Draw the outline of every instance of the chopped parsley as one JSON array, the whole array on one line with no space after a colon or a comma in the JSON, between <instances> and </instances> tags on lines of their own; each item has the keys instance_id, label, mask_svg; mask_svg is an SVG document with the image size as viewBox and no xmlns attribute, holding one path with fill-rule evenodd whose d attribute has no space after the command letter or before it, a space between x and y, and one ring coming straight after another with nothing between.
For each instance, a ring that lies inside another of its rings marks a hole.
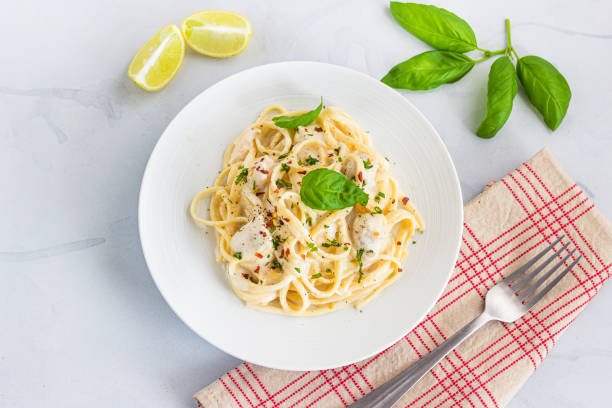
<instances>
[{"instance_id":1,"label":"chopped parsley","mask_svg":"<svg viewBox=\"0 0 612 408\"><path fill-rule=\"evenodd\" d=\"M269 153L265 151L261 153L264 155L269 155Z\"/></svg>"},{"instance_id":2,"label":"chopped parsley","mask_svg":"<svg viewBox=\"0 0 612 408\"><path fill-rule=\"evenodd\" d=\"M307 214L306 219L305 221L307 225L312 226L312 218L308 215Z\"/></svg>"},{"instance_id":3,"label":"chopped parsley","mask_svg":"<svg viewBox=\"0 0 612 408\"><path fill-rule=\"evenodd\" d=\"M384 198L386 197L384 193L382 192L378 192L378 193L377 195L383 198Z\"/></svg>"},{"instance_id":4,"label":"chopped parsley","mask_svg":"<svg viewBox=\"0 0 612 408\"><path fill-rule=\"evenodd\" d=\"M309 155L307 159L305 160L305 164L311 166L317 164L319 161L320 160L316 158Z\"/></svg>"},{"instance_id":5,"label":"chopped parsley","mask_svg":"<svg viewBox=\"0 0 612 408\"><path fill-rule=\"evenodd\" d=\"M274 250L278 249L278 247L281 241L279 236L277 235L272 237L272 242Z\"/></svg>"},{"instance_id":6,"label":"chopped parsley","mask_svg":"<svg viewBox=\"0 0 612 408\"><path fill-rule=\"evenodd\" d=\"M241 171L238 175L235 180L235 184L237 185L242 182L246 182L246 180L248 173L249 169L242 166L241 167Z\"/></svg>"},{"instance_id":7,"label":"chopped parsley","mask_svg":"<svg viewBox=\"0 0 612 408\"><path fill-rule=\"evenodd\" d=\"M362 257L364 252L364 248L360 248L357 252L356 255L356 259L359 265L359 274L358 283L360 283L363 277L363 268Z\"/></svg>"},{"instance_id":8,"label":"chopped parsley","mask_svg":"<svg viewBox=\"0 0 612 408\"><path fill-rule=\"evenodd\" d=\"M293 269L295 269L297 273L301 273L301 272L300 268L296 267Z\"/></svg>"},{"instance_id":9,"label":"chopped parsley","mask_svg":"<svg viewBox=\"0 0 612 408\"><path fill-rule=\"evenodd\" d=\"M327 268L326 271L326 273L333 273L333 271L329 268Z\"/></svg>"},{"instance_id":10,"label":"chopped parsley","mask_svg":"<svg viewBox=\"0 0 612 408\"><path fill-rule=\"evenodd\" d=\"M242 254L241 252L237 252L232 255L239 260L243 259L242 258Z\"/></svg>"},{"instance_id":11,"label":"chopped parsley","mask_svg":"<svg viewBox=\"0 0 612 408\"><path fill-rule=\"evenodd\" d=\"M257 188L255 180L253 180L252 187L252 188L254 191L258 189Z\"/></svg>"},{"instance_id":12,"label":"chopped parsley","mask_svg":"<svg viewBox=\"0 0 612 408\"><path fill-rule=\"evenodd\" d=\"M314 243L308 243L308 247L310 248L310 252L314 252L318 250L318 249L315 245Z\"/></svg>"},{"instance_id":13,"label":"chopped parsley","mask_svg":"<svg viewBox=\"0 0 612 408\"><path fill-rule=\"evenodd\" d=\"M381 192L380 192L374 197L376 198L374 198L377 203L380 203L381 197L384 198L385 196L385 194Z\"/></svg>"},{"instance_id":14,"label":"chopped parsley","mask_svg":"<svg viewBox=\"0 0 612 408\"><path fill-rule=\"evenodd\" d=\"M333 247L339 247L342 245L336 239L330 240L328 238L328 242L322 243L321 245L326 248Z\"/></svg>"},{"instance_id":15,"label":"chopped parsley","mask_svg":"<svg viewBox=\"0 0 612 408\"><path fill-rule=\"evenodd\" d=\"M324 225L323 224L324 228L329 228L329 225L325 224Z\"/></svg>"},{"instance_id":16,"label":"chopped parsley","mask_svg":"<svg viewBox=\"0 0 612 408\"><path fill-rule=\"evenodd\" d=\"M282 265L276 258L272 263L271 268L276 269L282 270Z\"/></svg>"},{"instance_id":17,"label":"chopped parsley","mask_svg":"<svg viewBox=\"0 0 612 408\"><path fill-rule=\"evenodd\" d=\"M290 170L290 165L289 167L286 163L282 163L281 166L281 170L285 172L289 172Z\"/></svg>"},{"instance_id":18,"label":"chopped parsley","mask_svg":"<svg viewBox=\"0 0 612 408\"><path fill-rule=\"evenodd\" d=\"M276 230L276 226L273 225L268 229L270 233L272 233Z\"/></svg>"},{"instance_id":19,"label":"chopped parsley","mask_svg":"<svg viewBox=\"0 0 612 408\"><path fill-rule=\"evenodd\" d=\"M341 162L343 161L342 157L338 157L338 162L342 163Z\"/></svg>"},{"instance_id":20,"label":"chopped parsley","mask_svg":"<svg viewBox=\"0 0 612 408\"><path fill-rule=\"evenodd\" d=\"M339 146L335 148L334 149L334 150L337 156L338 155L340 154L340 146Z\"/></svg>"},{"instance_id":21,"label":"chopped parsley","mask_svg":"<svg viewBox=\"0 0 612 408\"><path fill-rule=\"evenodd\" d=\"M375 206L374 209L373 214L382 214L382 212L383 212L381 208L377 206Z\"/></svg>"},{"instance_id":22,"label":"chopped parsley","mask_svg":"<svg viewBox=\"0 0 612 408\"><path fill-rule=\"evenodd\" d=\"M304 165L303 164L301 160L298 160L298 165L300 166Z\"/></svg>"},{"instance_id":23,"label":"chopped parsley","mask_svg":"<svg viewBox=\"0 0 612 408\"><path fill-rule=\"evenodd\" d=\"M366 161L364 160L363 162L365 170L366 169L370 169L374 166L373 165L370 161Z\"/></svg>"},{"instance_id":24,"label":"chopped parsley","mask_svg":"<svg viewBox=\"0 0 612 408\"><path fill-rule=\"evenodd\" d=\"M289 153L289 152L282 154L277 158L280 160L284 159L284 158L288 157Z\"/></svg>"},{"instance_id":25,"label":"chopped parsley","mask_svg":"<svg viewBox=\"0 0 612 408\"><path fill-rule=\"evenodd\" d=\"M316 279L321 277L322 276L321 273L318 273L313 275L312 274L311 279Z\"/></svg>"},{"instance_id":26,"label":"chopped parsley","mask_svg":"<svg viewBox=\"0 0 612 408\"><path fill-rule=\"evenodd\" d=\"M291 188L292 186L292 184L281 179L277 179L276 182L277 187L282 187Z\"/></svg>"}]
</instances>

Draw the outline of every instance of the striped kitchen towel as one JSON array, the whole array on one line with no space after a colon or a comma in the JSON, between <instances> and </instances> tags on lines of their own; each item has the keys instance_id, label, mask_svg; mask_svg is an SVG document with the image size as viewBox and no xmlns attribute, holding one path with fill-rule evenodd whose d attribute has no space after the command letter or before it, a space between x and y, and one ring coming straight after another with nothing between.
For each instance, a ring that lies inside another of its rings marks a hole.
<instances>
[{"instance_id":1,"label":"striped kitchen towel","mask_svg":"<svg viewBox=\"0 0 612 408\"><path fill-rule=\"evenodd\" d=\"M572 271L526 315L514 323L489 323L452 352L424 377L396 406L401 407L502 407L508 402L542 361L561 335L609 278L612 261L612 227L578 186L566 174L548 150L544 149L503 179L494 183L465 206L465 217L462 244L454 272L441 298L422 322L392 347L367 360L336 369L307 372L280 371L245 363L227 373L195 395L197 403L204 408L239 407L342 407L350 404L397 374L425 355L482 311L484 296L489 288L564 233L579 250L583 257Z\"/></svg>"}]
</instances>

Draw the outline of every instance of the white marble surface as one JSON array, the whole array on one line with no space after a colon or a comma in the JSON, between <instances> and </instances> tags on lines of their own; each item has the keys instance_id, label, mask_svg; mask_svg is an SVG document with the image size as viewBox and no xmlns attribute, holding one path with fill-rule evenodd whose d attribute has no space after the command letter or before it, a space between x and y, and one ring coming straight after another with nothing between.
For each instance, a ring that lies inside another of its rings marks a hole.
<instances>
[{"instance_id":1,"label":"white marble surface","mask_svg":"<svg viewBox=\"0 0 612 408\"><path fill-rule=\"evenodd\" d=\"M166 124L190 99L218 80L249 67L274 61L297 60L325 61L350 67L379 78L394 64L425 49L424 45L404 31L390 19L385 1L98 1L63 0L55 2L7 0L3 2L0 77L0 407L188 407L193 393L239 362L193 334L168 308L149 277L139 245L136 221L137 195L146 160ZM405 94L433 123L446 143L456 163L466 201L477 193L484 184L507 173L542 147L547 145L606 215L612 217L611 169L612 87L609 70L612 63L612 3L602 0L576 1L437 1L470 21L482 47L497 49L504 45L503 19L508 16L513 24L513 41L520 55L537 54L551 60L566 75L574 94L566 121L554 134L548 131L519 92L510 121L494 140L482 140L472 135L483 112L488 63L479 64L462 82L430 92ZM612 289L606 286L565 335L509 406L513 407L609 407L607 388L612 364ZM169 87L151 95L134 86L124 73L133 54L160 26L179 22L189 13L208 8L230 9L247 15L255 28L251 43L244 53L228 60L214 60L188 52L183 66Z\"/></svg>"}]
</instances>

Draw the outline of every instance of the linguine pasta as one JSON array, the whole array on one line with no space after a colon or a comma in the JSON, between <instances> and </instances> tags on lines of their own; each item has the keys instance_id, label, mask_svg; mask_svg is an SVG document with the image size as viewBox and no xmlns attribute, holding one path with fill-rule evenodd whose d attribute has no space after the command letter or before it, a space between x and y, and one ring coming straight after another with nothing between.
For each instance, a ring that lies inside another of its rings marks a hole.
<instances>
[{"instance_id":1,"label":"linguine pasta","mask_svg":"<svg viewBox=\"0 0 612 408\"><path fill-rule=\"evenodd\" d=\"M223 158L223 169L212 187L203 190L191 201L190 214L199 225L215 227L218 261L226 265L229 281L235 293L250 306L267 311L293 315L319 315L349 305L360 308L397 279L402 271L401 266L414 232L423 230L423 223L418 213L387 170L388 161L373 150L369 136L340 108L326 107L310 125L291 129L276 127L271 117L287 114L282 106L270 106L228 147ZM316 210L305 205L300 198L300 183L306 173L322 167L342 173L369 195L367 206L358 205L334 211ZM209 216L205 217L201 202L204 197L210 197Z\"/></svg>"}]
</instances>

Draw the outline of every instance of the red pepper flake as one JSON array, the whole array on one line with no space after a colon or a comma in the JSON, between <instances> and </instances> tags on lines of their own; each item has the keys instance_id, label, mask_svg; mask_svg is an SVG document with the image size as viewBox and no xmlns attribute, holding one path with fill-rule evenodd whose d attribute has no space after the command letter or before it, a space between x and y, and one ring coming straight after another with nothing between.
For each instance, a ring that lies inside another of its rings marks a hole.
<instances>
[{"instance_id":1,"label":"red pepper flake","mask_svg":"<svg viewBox=\"0 0 612 408\"><path fill-rule=\"evenodd\" d=\"M297 185L301 185L301 181L299 181L298 180Z\"/></svg>"},{"instance_id":2,"label":"red pepper flake","mask_svg":"<svg viewBox=\"0 0 612 408\"><path fill-rule=\"evenodd\" d=\"M286 248L285 253L285 257L287 257L290 253L290 249L288 248Z\"/></svg>"},{"instance_id":3,"label":"red pepper flake","mask_svg":"<svg viewBox=\"0 0 612 408\"><path fill-rule=\"evenodd\" d=\"M286 162L288 163L286 164L290 164L293 162L290 160Z\"/></svg>"},{"instance_id":4,"label":"red pepper flake","mask_svg":"<svg viewBox=\"0 0 612 408\"><path fill-rule=\"evenodd\" d=\"M264 174L269 174L269 171L264 169L260 169L259 171Z\"/></svg>"},{"instance_id":5,"label":"red pepper flake","mask_svg":"<svg viewBox=\"0 0 612 408\"><path fill-rule=\"evenodd\" d=\"M358 178L361 183L363 180L363 175L361 171L358 173Z\"/></svg>"},{"instance_id":6,"label":"red pepper flake","mask_svg":"<svg viewBox=\"0 0 612 408\"><path fill-rule=\"evenodd\" d=\"M314 130L318 132L322 132L323 130L322 128L317 126L317 127L314 128Z\"/></svg>"},{"instance_id":7,"label":"red pepper flake","mask_svg":"<svg viewBox=\"0 0 612 408\"><path fill-rule=\"evenodd\" d=\"M257 273L255 274L259 273L260 269L260 265L259 267L258 265L254 271L254 273Z\"/></svg>"},{"instance_id":8,"label":"red pepper flake","mask_svg":"<svg viewBox=\"0 0 612 408\"><path fill-rule=\"evenodd\" d=\"M334 153L330 153L329 152L328 157L333 157Z\"/></svg>"},{"instance_id":9,"label":"red pepper flake","mask_svg":"<svg viewBox=\"0 0 612 408\"><path fill-rule=\"evenodd\" d=\"M396 202L396 200L394 199L392 199L392 204L395 204Z\"/></svg>"},{"instance_id":10,"label":"red pepper flake","mask_svg":"<svg viewBox=\"0 0 612 408\"><path fill-rule=\"evenodd\" d=\"M403 205L406 205L408 203L409 199L408 197L403 197L402 200Z\"/></svg>"},{"instance_id":11,"label":"red pepper flake","mask_svg":"<svg viewBox=\"0 0 612 408\"><path fill-rule=\"evenodd\" d=\"M246 273L244 273L242 274L243 278L248 279L249 279L249 275Z\"/></svg>"},{"instance_id":12,"label":"red pepper flake","mask_svg":"<svg viewBox=\"0 0 612 408\"><path fill-rule=\"evenodd\" d=\"M401 241L397 241L396 245L400 246L401 245Z\"/></svg>"},{"instance_id":13,"label":"red pepper flake","mask_svg":"<svg viewBox=\"0 0 612 408\"><path fill-rule=\"evenodd\" d=\"M398 272L402 272L404 270L402 268L398 268Z\"/></svg>"},{"instance_id":14,"label":"red pepper flake","mask_svg":"<svg viewBox=\"0 0 612 408\"><path fill-rule=\"evenodd\" d=\"M259 259L263 258L263 255L261 253L257 252L256 251L254 255L259 258L261 258Z\"/></svg>"},{"instance_id":15,"label":"red pepper flake","mask_svg":"<svg viewBox=\"0 0 612 408\"><path fill-rule=\"evenodd\" d=\"M306 258L305 254L300 254L301 257L304 261Z\"/></svg>"},{"instance_id":16,"label":"red pepper flake","mask_svg":"<svg viewBox=\"0 0 612 408\"><path fill-rule=\"evenodd\" d=\"M277 195L278 194L280 190L279 189L275 189L274 191Z\"/></svg>"},{"instance_id":17,"label":"red pepper flake","mask_svg":"<svg viewBox=\"0 0 612 408\"><path fill-rule=\"evenodd\" d=\"M390 161L388 157L385 157L385 159L387 162L391 162Z\"/></svg>"},{"instance_id":18,"label":"red pepper flake","mask_svg":"<svg viewBox=\"0 0 612 408\"><path fill-rule=\"evenodd\" d=\"M304 175L308 172L304 171L299 171L296 173Z\"/></svg>"},{"instance_id":19,"label":"red pepper flake","mask_svg":"<svg viewBox=\"0 0 612 408\"><path fill-rule=\"evenodd\" d=\"M283 218L284 221L288 223L289 221L290 223L290 219L288 218Z\"/></svg>"},{"instance_id":20,"label":"red pepper flake","mask_svg":"<svg viewBox=\"0 0 612 408\"><path fill-rule=\"evenodd\" d=\"M256 192L256 196L260 196L266 194L263 192Z\"/></svg>"}]
</instances>

